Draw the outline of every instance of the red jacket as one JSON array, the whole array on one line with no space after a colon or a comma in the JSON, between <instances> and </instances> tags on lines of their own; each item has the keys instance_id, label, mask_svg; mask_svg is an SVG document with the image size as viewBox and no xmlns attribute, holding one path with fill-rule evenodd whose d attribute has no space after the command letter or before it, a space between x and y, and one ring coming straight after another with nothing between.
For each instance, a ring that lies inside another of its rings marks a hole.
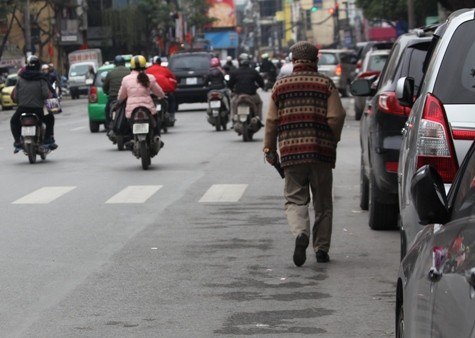
<instances>
[{"instance_id":1,"label":"red jacket","mask_svg":"<svg viewBox=\"0 0 475 338\"><path fill-rule=\"evenodd\" d=\"M166 67L157 64L153 64L153 65L147 68L146 73L153 75L156 79L159 85L165 93L170 93L175 91L177 86L177 81L175 75Z\"/></svg>"}]
</instances>

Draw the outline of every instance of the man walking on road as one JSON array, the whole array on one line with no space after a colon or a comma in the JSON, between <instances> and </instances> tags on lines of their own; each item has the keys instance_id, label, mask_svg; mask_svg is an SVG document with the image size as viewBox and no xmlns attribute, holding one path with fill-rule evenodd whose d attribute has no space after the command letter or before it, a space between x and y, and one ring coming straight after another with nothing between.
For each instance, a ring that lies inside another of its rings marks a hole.
<instances>
[{"instance_id":1,"label":"man walking on road","mask_svg":"<svg viewBox=\"0 0 475 338\"><path fill-rule=\"evenodd\" d=\"M331 240L333 211L332 190L332 169L335 168L337 143L339 142L346 113L343 107L338 91L330 78L318 72L318 49L309 42L301 41L291 47L293 67L292 73L277 80L272 92L265 126L264 151L267 162L274 166L280 162L285 173L284 196L286 200L285 209L290 229L296 238L293 259L295 265L300 266L304 264L310 236L310 220L308 206L312 195L315 217L312 233L312 244L318 263L329 262L329 252Z\"/></svg>"}]
</instances>

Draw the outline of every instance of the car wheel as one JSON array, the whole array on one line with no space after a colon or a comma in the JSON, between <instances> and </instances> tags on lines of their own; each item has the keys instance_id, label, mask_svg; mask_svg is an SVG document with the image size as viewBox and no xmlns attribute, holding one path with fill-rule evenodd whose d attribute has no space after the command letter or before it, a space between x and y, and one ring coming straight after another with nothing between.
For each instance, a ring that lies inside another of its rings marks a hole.
<instances>
[{"instance_id":1,"label":"car wheel","mask_svg":"<svg viewBox=\"0 0 475 338\"><path fill-rule=\"evenodd\" d=\"M363 155L361 155L360 174L360 208L363 210L368 210L369 204L369 181L365 174L364 170Z\"/></svg>"},{"instance_id":2,"label":"car wheel","mask_svg":"<svg viewBox=\"0 0 475 338\"><path fill-rule=\"evenodd\" d=\"M100 125L98 125L100 124L92 121L89 121L90 132L92 133L96 133L99 132Z\"/></svg>"},{"instance_id":3,"label":"car wheel","mask_svg":"<svg viewBox=\"0 0 475 338\"><path fill-rule=\"evenodd\" d=\"M369 225L371 229L376 230L393 230L397 228L398 207L397 204L385 204L380 202L383 192L376 186L374 175L371 173L369 181L369 204L368 208L369 212Z\"/></svg>"}]
</instances>

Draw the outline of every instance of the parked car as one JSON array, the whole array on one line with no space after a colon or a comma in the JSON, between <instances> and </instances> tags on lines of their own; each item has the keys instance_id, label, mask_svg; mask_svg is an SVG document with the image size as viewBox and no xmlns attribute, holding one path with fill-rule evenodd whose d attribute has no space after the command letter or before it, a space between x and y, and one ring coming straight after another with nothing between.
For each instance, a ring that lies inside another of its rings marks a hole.
<instances>
[{"instance_id":1,"label":"parked car","mask_svg":"<svg viewBox=\"0 0 475 338\"><path fill-rule=\"evenodd\" d=\"M370 50L366 55L360 70L356 75L356 79L368 78L373 77L378 77L383 69L387 59L390 53L390 49L383 49L379 50ZM367 97L359 96L354 97L354 101L355 119L360 120L367 101Z\"/></svg>"},{"instance_id":2,"label":"parked car","mask_svg":"<svg viewBox=\"0 0 475 338\"><path fill-rule=\"evenodd\" d=\"M356 53L357 57L356 74L360 72L363 65L364 60L368 52L374 50L391 49L394 43L394 41L379 41L371 40L369 41L360 42L359 41L358 46Z\"/></svg>"},{"instance_id":3,"label":"parked car","mask_svg":"<svg viewBox=\"0 0 475 338\"><path fill-rule=\"evenodd\" d=\"M16 104L11 98L11 94L17 82L17 78L18 78L17 74L9 74L6 79L4 87L1 90L0 103L3 111L12 108L16 106Z\"/></svg>"},{"instance_id":4,"label":"parked car","mask_svg":"<svg viewBox=\"0 0 475 338\"><path fill-rule=\"evenodd\" d=\"M417 234L422 228L418 223L419 219L417 215L413 199L410 193L410 179L419 167L430 163L437 169L448 189L454 178L460 164L475 137L475 31L475 8L459 10L451 14L446 22L439 27L434 34L433 43L430 48L431 52L425 60L424 77L420 89L415 84L419 81L408 78L399 79L398 94L399 103L412 108L407 122L404 126L398 170L398 182L401 236L401 256L405 254L407 246L411 244ZM417 94L417 100L412 101Z\"/></svg>"},{"instance_id":5,"label":"parked car","mask_svg":"<svg viewBox=\"0 0 475 338\"><path fill-rule=\"evenodd\" d=\"M356 74L355 69L356 71L357 56L352 50L342 49L321 49L319 52L318 71L326 75L332 79L342 96L346 97L349 93L349 87Z\"/></svg>"},{"instance_id":6,"label":"parked car","mask_svg":"<svg viewBox=\"0 0 475 338\"><path fill-rule=\"evenodd\" d=\"M442 177L432 165L426 164L417 170L411 181L410 189L414 205L420 220L425 224L408 250L406 255L400 264L396 292L396 337L438 337L442 338L463 337L475 337L475 304L474 300L475 288L475 219L475 142L471 146L447 197Z\"/></svg>"},{"instance_id":7,"label":"parked car","mask_svg":"<svg viewBox=\"0 0 475 338\"><path fill-rule=\"evenodd\" d=\"M112 62L108 62L97 69L93 82L89 89L88 98L88 108L89 126L92 133L99 132L100 126L105 124L105 107L107 103L108 97L103 91L103 82L108 72L112 70L115 66ZM126 61L126 67L129 68L132 55L122 55Z\"/></svg>"},{"instance_id":8,"label":"parked car","mask_svg":"<svg viewBox=\"0 0 475 338\"><path fill-rule=\"evenodd\" d=\"M175 93L176 103L178 112L178 105L184 103L207 102L207 94L209 90L207 86L205 86L204 80L210 68L210 62L213 55L207 52L199 52L193 51L191 52L180 52L172 55L169 59L168 68L175 74L178 83Z\"/></svg>"},{"instance_id":9,"label":"parked car","mask_svg":"<svg viewBox=\"0 0 475 338\"><path fill-rule=\"evenodd\" d=\"M360 208L369 211L369 227L374 230L397 229L399 212L398 203L398 193L397 170L402 135L400 134L409 114L409 108L401 106L396 98L396 83L399 78L408 75L416 79L415 83L420 83L422 78L423 62L431 41L434 27L425 29L420 29L401 35L395 43L380 75L377 87L373 89L371 79L362 79L356 80L351 84L352 94L356 96L371 96L367 111L363 113L360 123L361 162L360 177Z\"/></svg>"}]
</instances>

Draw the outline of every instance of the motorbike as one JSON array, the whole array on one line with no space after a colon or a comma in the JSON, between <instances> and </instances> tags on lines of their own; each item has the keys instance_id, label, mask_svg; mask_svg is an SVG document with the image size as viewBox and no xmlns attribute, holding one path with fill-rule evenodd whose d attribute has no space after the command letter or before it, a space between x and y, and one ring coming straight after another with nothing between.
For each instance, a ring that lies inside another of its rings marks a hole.
<instances>
[{"instance_id":1,"label":"motorbike","mask_svg":"<svg viewBox=\"0 0 475 338\"><path fill-rule=\"evenodd\" d=\"M169 127L173 126L172 122L170 119L169 108L167 98L159 99L155 97L153 97L154 102L156 106L156 110L158 118L160 122L160 126L161 130L165 133L167 133Z\"/></svg>"},{"instance_id":2,"label":"motorbike","mask_svg":"<svg viewBox=\"0 0 475 338\"><path fill-rule=\"evenodd\" d=\"M264 86L262 89L265 91L271 90L274 84L275 84L276 78L275 74L268 72L261 72L260 74L264 81Z\"/></svg>"},{"instance_id":3,"label":"motorbike","mask_svg":"<svg viewBox=\"0 0 475 338\"><path fill-rule=\"evenodd\" d=\"M207 114L208 116L207 121L215 127L216 131L220 131L221 129L226 130L227 128L227 124L229 121L229 115L230 113L228 108L226 108L230 106L229 100L225 94L220 90L213 89L209 91L207 95L208 107Z\"/></svg>"},{"instance_id":4,"label":"motorbike","mask_svg":"<svg viewBox=\"0 0 475 338\"><path fill-rule=\"evenodd\" d=\"M252 141L253 137L253 134L259 131L263 125L259 118L257 114L257 107L253 101L251 96L246 94L240 94L236 100L236 113L234 117L234 129L238 134L242 136L244 142Z\"/></svg>"},{"instance_id":5,"label":"motorbike","mask_svg":"<svg viewBox=\"0 0 475 338\"><path fill-rule=\"evenodd\" d=\"M108 138L113 144L117 144L117 149L120 151L124 150L126 143L132 140L132 134L128 123L125 116L125 102L120 105L117 105L117 101L112 101L110 107L111 124L107 133Z\"/></svg>"},{"instance_id":6,"label":"motorbike","mask_svg":"<svg viewBox=\"0 0 475 338\"><path fill-rule=\"evenodd\" d=\"M142 169L147 170L151 163L151 158L158 154L159 151L163 144L158 135L155 135L154 131L158 120L151 114L150 110L143 106L139 106L132 111L131 119L133 139L131 142L132 144L132 153L139 159L141 159Z\"/></svg>"},{"instance_id":7,"label":"motorbike","mask_svg":"<svg viewBox=\"0 0 475 338\"><path fill-rule=\"evenodd\" d=\"M23 150L24 154L28 157L29 163L33 164L36 163L37 155L39 155L42 160L45 160L48 153L50 153L52 150L48 147L43 146L44 142L45 126L37 115L33 113L22 113L20 118L21 126L21 138L23 146Z\"/></svg>"}]
</instances>

